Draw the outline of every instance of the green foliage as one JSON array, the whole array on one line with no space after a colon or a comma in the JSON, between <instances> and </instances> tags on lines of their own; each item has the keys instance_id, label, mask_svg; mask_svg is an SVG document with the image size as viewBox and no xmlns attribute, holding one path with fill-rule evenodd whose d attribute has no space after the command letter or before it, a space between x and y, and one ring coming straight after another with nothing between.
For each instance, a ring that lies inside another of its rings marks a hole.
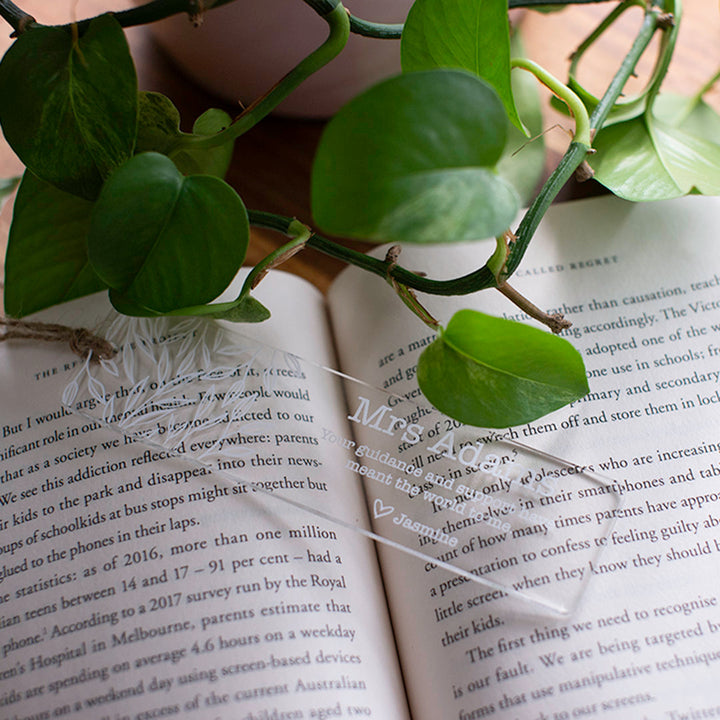
<instances>
[{"instance_id":1,"label":"green foliage","mask_svg":"<svg viewBox=\"0 0 720 720\"><path fill-rule=\"evenodd\" d=\"M522 131L522 123L515 106L510 77L510 45L507 0L416 0L408 15L403 32L401 45L402 65L404 71L417 71L438 68L459 68L467 70L486 80L497 92L512 123Z\"/></svg>"},{"instance_id":2,"label":"green foliage","mask_svg":"<svg viewBox=\"0 0 720 720\"><path fill-rule=\"evenodd\" d=\"M109 287L131 302L159 312L166 312L186 306L208 303L225 289L238 270L245 256L249 235L247 215L240 197L220 179L202 175L184 177L167 156L156 153L144 153L134 157L119 169L106 181L92 213L88 237L88 255L95 271Z\"/></svg>"},{"instance_id":3,"label":"green foliage","mask_svg":"<svg viewBox=\"0 0 720 720\"><path fill-rule=\"evenodd\" d=\"M94 19L79 38L74 28L34 26L22 34L0 63L0 120L6 137L28 167L15 207L6 266L5 306L8 314L23 315L110 286L111 301L123 312L139 315L202 314L238 321L258 323L271 315L264 306L246 293L232 302L205 305L225 288L244 259L249 237L247 213L237 194L218 178L225 175L232 153L232 143L214 143L212 148L196 147L196 142L227 130L232 118L224 111L210 108L195 121L192 133L181 133L179 113L169 99L157 93L138 93L135 71L122 28L112 15ZM13 181L0 183L0 197L13 189ZM91 252L98 270L111 281L100 280L88 258ZM148 160L147 151L162 153Z\"/></svg>"},{"instance_id":4,"label":"green foliage","mask_svg":"<svg viewBox=\"0 0 720 720\"><path fill-rule=\"evenodd\" d=\"M720 117L706 104L697 98L691 99L675 96L659 96L651 107L643 115L611 126L598 135L595 145L597 152L589 161L595 172L595 178L617 195L631 201L644 201L665 199L685 195L692 192L703 194L720 194Z\"/></svg>"},{"instance_id":5,"label":"green foliage","mask_svg":"<svg viewBox=\"0 0 720 720\"><path fill-rule=\"evenodd\" d=\"M512 187L496 173L495 166L504 150L508 123L500 100L492 88L474 75L460 70L437 70L405 74L389 79L351 101L330 121L321 139L313 167L312 186L312 208L317 224L330 233L385 242L439 243L490 237L506 229L517 211L518 199Z\"/></svg>"},{"instance_id":6,"label":"green foliage","mask_svg":"<svg viewBox=\"0 0 720 720\"><path fill-rule=\"evenodd\" d=\"M260 322L271 314L248 293L257 278L301 247L313 247L384 275L388 266L315 236L311 229L289 218L253 211L253 221L293 238L258 263L235 301L211 302L227 288L244 259L249 239L248 215L241 199L223 180L231 157L233 139L254 126L300 83L337 55L346 39L349 21L343 6L334 6L323 16L330 29L329 37L234 122L225 111L210 109L197 118L191 133L181 131L181 117L170 99L155 92L138 92L135 71L122 28L111 14L67 28L28 24L0 63L0 122L4 134L27 168L16 199L6 261L5 310L17 317L106 287L117 310L131 315L199 315L241 322ZM507 268L515 269L544 211L583 158L590 137L586 109L595 115L598 154L590 158L598 179L622 197L635 200L661 199L693 192L720 193L720 117L702 101L702 91L692 99L656 95L674 47L678 29L657 21L660 7L680 18L673 1L647 3L643 25L617 75L626 79L659 25L663 25L657 60L645 90L632 100L618 101L622 83L613 83L601 99L581 87L574 74L580 58L629 6L621 4L581 44L571 64L567 87L530 61L520 63L572 106L578 127L575 141L534 202L531 196L545 161L540 141L525 145L524 129L539 135L541 122L535 79L523 72L510 73L511 57L522 51L509 43L506 0L416 0L401 36L403 74L379 84L352 101L329 122L320 143L312 174L312 209L318 223L330 233L382 242L441 243L498 236L499 251L477 270L462 267L460 277L440 283L403 271L399 294L413 311L428 321L411 289L448 294L489 288L508 255L504 237L521 201L531 206L518 228ZM441 411L470 424L497 428L527 422L580 397L588 389L581 358L566 341L536 329L462 310L419 359L418 379L425 394ZM364 31L397 37L399 28L363 23ZM0 200L13 189L12 181L0 183Z\"/></svg>"},{"instance_id":7,"label":"green foliage","mask_svg":"<svg viewBox=\"0 0 720 720\"><path fill-rule=\"evenodd\" d=\"M28 169L25 173L16 199L6 258L4 303L6 312L11 316L20 317L52 305L101 290L106 287L89 266L85 241L93 203L65 192L34 176Z\"/></svg>"},{"instance_id":8,"label":"green foliage","mask_svg":"<svg viewBox=\"0 0 720 720\"><path fill-rule=\"evenodd\" d=\"M536 80L526 73L520 72L511 73L511 57L524 55L518 32L511 41L509 34L507 3L503 0L495 0L479 3L474 0L416 0L409 14L403 31L401 45L402 65L405 72L445 68L465 69L481 77L493 87L499 96L511 123L504 153L497 166L498 173L513 185L522 203L529 203L544 168L545 153L544 144L541 137L528 143L528 135L537 136L542 133L542 115Z\"/></svg>"},{"instance_id":9,"label":"green foliage","mask_svg":"<svg viewBox=\"0 0 720 720\"><path fill-rule=\"evenodd\" d=\"M158 92L141 91L138 97L138 120L136 144L136 153L147 152L156 152L167 155L174 149L182 136L180 128L181 117L179 111L168 97Z\"/></svg>"},{"instance_id":10,"label":"green foliage","mask_svg":"<svg viewBox=\"0 0 720 720\"><path fill-rule=\"evenodd\" d=\"M152 310L124 296L111 288L108 293L110 301L114 308L119 312L126 315L140 317L159 317L163 315L161 312Z\"/></svg>"},{"instance_id":11,"label":"green foliage","mask_svg":"<svg viewBox=\"0 0 720 720\"><path fill-rule=\"evenodd\" d=\"M205 150L201 149L195 150L190 147L183 147L172 155L173 160L183 174L208 174L221 178L225 176L231 161L233 149L232 143L227 143L216 147ZM228 113L220 109L210 108L197 118L193 126L193 134L197 136L210 136L221 132L231 124L231 119Z\"/></svg>"},{"instance_id":12,"label":"green foliage","mask_svg":"<svg viewBox=\"0 0 720 720\"><path fill-rule=\"evenodd\" d=\"M439 410L467 424L495 428L527 423L583 396L588 390L584 367L580 354L566 340L532 327L469 310L462 310L455 314L439 337L423 351L418 364L418 382L424 394Z\"/></svg>"},{"instance_id":13,"label":"green foliage","mask_svg":"<svg viewBox=\"0 0 720 720\"><path fill-rule=\"evenodd\" d=\"M231 123L231 118L225 111L211 108L202 114L194 123L192 136L180 131L180 113L170 99L160 93L152 92L141 92L139 96L139 113L136 152L154 151L170 156L183 174L206 174L224 178L232 156L232 143L227 143L208 150L191 148L192 137L210 136L225 130Z\"/></svg>"},{"instance_id":14,"label":"green foliage","mask_svg":"<svg viewBox=\"0 0 720 720\"><path fill-rule=\"evenodd\" d=\"M7 52L0 64L0 119L6 139L23 162L34 174L61 189L88 199L96 197L104 178L132 154L135 140L137 111L137 82L133 63L122 28L112 16L106 15L93 21L84 35L76 42L70 32L62 28L41 27L22 34Z\"/></svg>"}]
</instances>

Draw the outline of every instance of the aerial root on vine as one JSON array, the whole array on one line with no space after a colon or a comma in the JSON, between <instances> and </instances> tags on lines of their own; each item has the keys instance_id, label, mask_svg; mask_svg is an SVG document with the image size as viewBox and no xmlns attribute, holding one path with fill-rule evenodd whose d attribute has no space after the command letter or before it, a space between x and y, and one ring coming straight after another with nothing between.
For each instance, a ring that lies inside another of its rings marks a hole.
<instances>
[{"instance_id":1,"label":"aerial root on vine","mask_svg":"<svg viewBox=\"0 0 720 720\"><path fill-rule=\"evenodd\" d=\"M388 266L386 272L389 280L390 278L390 274L393 268L397 265L402 249L400 245L393 245L387 250L386 255L384 261Z\"/></svg>"},{"instance_id":2,"label":"aerial root on vine","mask_svg":"<svg viewBox=\"0 0 720 720\"><path fill-rule=\"evenodd\" d=\"M662 13L658 18L658 27L664 30L669 29L675 27L675 19L673 13Z\"/></svg>"},{"instance_id":3,"label":"aerial root on vine","mask_svg":"<svg viewBox=\"0 0 720 720\"><path fill-rule=\"evenodd\" d=\"M427 325L435 329L439 328L440 324L423 305L419 301L415 292L409 287L398 282L391 274L392 270L397 264L401 251L401 246L395 245L389 248L385 257L385 263L387 263L386 274L386 278L404 304Z\"/></svg>"},{"instance_id":4,"label":"aerial root on vine","mask_svg":"<svg viewBox=\"0 0 720 720\"><path fill-rule=\"evenodd\" d=\"M586 160L583 160L581 164L577 168L575 171L575 177L578 182L585 182L593 178L595 173L593 169Z\"/></svg>"},{"instance_id":5,"label":"aerial root on vine","mask_svg":"<svg viewBox=\"0 0 720 720\"><path fill-rule=\"evenodd\" d=\"M206 10L204 0L194 0L191 3L191 8L188 13L189 20L195 28L201 27L203 23Z\"/></svg>"},{"instance_id":6,"label":"aerial root on vine","mask_svg":"<svg viewBox=\"0 0 720 720\"><path fill-rule=\"evenodd\" d=\"M523 150L525 147L541 138L554 129L560 129L569 136L572 137L572 131L565 127L559 123L555 123L555 124L545 129L544 130L523 142L511 155L513 157Z\"/></svg>"}]
</instances>

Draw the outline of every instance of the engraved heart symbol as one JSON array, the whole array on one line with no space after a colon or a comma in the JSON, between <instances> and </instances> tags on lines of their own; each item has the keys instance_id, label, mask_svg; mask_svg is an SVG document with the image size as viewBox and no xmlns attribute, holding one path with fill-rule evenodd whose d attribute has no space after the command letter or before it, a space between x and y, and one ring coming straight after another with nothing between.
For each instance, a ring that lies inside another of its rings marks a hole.
<instances>
[{"instance_id":1,"label":"engraved heart symbol","mask_svg":"<svg viewBox=\"0 0 720 720\"><path fill-rule=\"evenodd\" d=\"M375 519L384 517L393 513L395 509L394 506L388 505L384 505L380 498L374 500L373 510Z\"/></svg>"}]
</instances>

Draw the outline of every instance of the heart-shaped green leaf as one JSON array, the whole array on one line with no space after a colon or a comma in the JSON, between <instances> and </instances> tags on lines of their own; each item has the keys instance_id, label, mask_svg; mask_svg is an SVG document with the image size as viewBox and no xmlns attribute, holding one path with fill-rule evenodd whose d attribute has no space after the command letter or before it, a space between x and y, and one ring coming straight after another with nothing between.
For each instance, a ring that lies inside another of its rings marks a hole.
<instances>
[{"instance_id":1,"label":"heart-shaped green leaf","mask_svg":"<svg viewBox=\"0 0 720 720\"><path fill-rule=\"evenodd\" d=\"M312 178L312 208L317 223L329 233L384 242L436 243L478 239L498 234L507 228L517 212L518 200L513 188L495 173L495 165L502 155L508 130L504 108L493 88L479 78L462 70L437 70L399 75L371 88L344 107L327 125L315 159Z\"/></svg>"},{"instance_id":2,"label":"heart-shaped green leaf","mask_svg":"<svg viewBox=\"0 0 720 720\"><path fill-rule=\"evenodd\" d=\"M708 104L698 97L688 97L667 93L656 97L653 107L653 112L656 117L672 127L680 127L687 132L715 143L720 142L720 115Z\"/></svg>"},{"instance_id":3,"label":"heart-shaped green leaf","mask_svg":"<svg viewBox=\"0 0 720 720\"><path fill-rule=\"evenodd\" d=\"M180 113L168 97L158 92L143 91L138 94L138 124L135 150L137 154L144 152L156 152L167 155L171 152L182 135L180 128Z\"/></svg>"},{"instance_id":4,"label":"heart-shaped green leaf","mask_svg":"<svg viewBox=\"0 0 720 720\"><path fill-rule=\"evenodd\" d=\"M89 258L95 270L108 286L131 302L157 312L166 312L187 306L202 305L214 299L225 289L238 270L244 258L249 238L249 227L245 206L233 189L220 179L204 175L184 177L168 157L155 153L143 153L132 158L107 180L93 210L88 239Z\"/></svg>"},{"instance_id":5,"label":"heart-shaped green leaf","mask_svg":"<svg viewBox=\"0 0 720 720\"><path fill-rule=\"evenodd\" d=\"M108 293L109 298L112 305L119 313L130 316L139 317L158 317L164 314L161 312L152 310L124 296L111 288Z\"/></svg>"},{"instance_id":6,"label":"heart-shaped green leaf","mask_svg":"<svg viewBox=\"0 0 720 720\"><path fill-rule=\"evenodd\" d=\"M507 0L415 0L404 25L401 42L401 56L403 71L408 72L438 68L461 68L474 73L486 80L497 92L503 103L508 116L515 126L525 132L515 105L511 84L510 45Z\"/></svg>"},{"instance_id":7,"label":"heart-shaped green leaf","mask_svg":"<svg viewBox=\"0 0 720 720\"><path fill-rule=\"evenodd\" d=\"M640 117L613 125L599 133L593 145L598 152L588 159L597 179L617 195L630 201L646 201L673 198L693 192L712 195L720 194L720 118L707 104L676 96L659 96L650 110Z\"/></svg>"},{"instance_id":8,"label":"heart-shaped green leaf","mask_svg":"<svg viewBox=\"0 0 720 720\"><path fill-rule=\"evenodd\" d=\"M418 382L427 399L445 414L470 425L497 428L527 423L581 397L589 391L581 355L564 339L532 327L469 310L462 310L455 314L445 330L419 357Z\"/></svg>"},{"instance_id":9,"label":"heart-shaped green leaf","mask_svg":"<svg viewBox=\"0 0 720 720\"><path fill-rule=\"evenodd\" d=\"M234 143L230 142L214 148L203 150L194 149L186 146L170 156L183 174L207 174L222 178L226 173L231 161ZM225 111L214 108L210 108L197 118L193 126L193 134L200 136L214 135L227 128L231 123L231 117Z\"/></svg>"},{"instance_id":10,"label":"heart-shaped green leaf","mask_svg":"<svg viewBox=\"0 0 720 720\"><path fill-rule=\"evenodd\" d=\"M110 14L92 20L84 35L75 41L70 30L56 27L31 28L17 39L0 62L0 122L6 138L19 157L33 173L63 190L90 199L95 199L104 178L133 153L137 124L137 81L133 63L122 28Z\"/></svg>"},{"instance_id":11,"label":"heart-shaped green leaf","mask_svg":"<svg viewBox=\"0 0 720 720\"><path fill-rule=\"evenodd\" d=\"M139 114L136 152L154 151L170 156L183 174L207 174L222 178L226 173L231 160L233 148L232 142L207 150L195 149L185 141L192 136L180 131L180 113L168 97L156 92L142 92L139 96ZM200 136L214 135L231 125L231 117L223 110L211 108L198 117L193 127L193 135Z\"/></svg>"},{"instance_id":12,"label":"heart-shaped green leaf","mask_svg":"<svg viewBox=\"0 0 720 720\"><path fill-rule=\"evenodd\" d=\"M9 237L5 267L5 283L4 300L6 312L11 316L20 317L53 305L98 291L106 287L93 271L88 262L86 241L92 207L92 203L61 191L26 171L17 194Z\"/></svg>"}]
</instances>

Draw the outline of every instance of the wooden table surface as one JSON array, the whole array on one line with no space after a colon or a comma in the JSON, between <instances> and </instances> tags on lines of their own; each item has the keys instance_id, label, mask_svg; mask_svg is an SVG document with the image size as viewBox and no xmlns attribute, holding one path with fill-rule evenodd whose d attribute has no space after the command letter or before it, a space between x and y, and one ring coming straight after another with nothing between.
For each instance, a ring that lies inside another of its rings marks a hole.
<instances>
[{"instance_id":1,"label":"wooden table surface","mask_svg":"<svg viewBox=\"0 0 720 720\"><path fill-rule=\"evenodd\" d=\"M238 140L228 180L239 192L249 207L294 216L312 225L309 207L309 181L312 156L323 126L322 121L270 117ZM689 93L698 88L720 67L720 11L717 0L689 0L682 24L676 56L664 88ZM614 3L600 3L593 5L572 6L559 13L545 14L528 11L522 18L522 30L528 55L562 79L567 75L568 57L580 40L586 36L609 11ZM164 92L174 101L187 125L209 106L224 107L233 115L237 110L213 98L181 75L153 42L147 28L132 28L128 34L138 70L140 89ZM627 13L622 23L587 56L581 67L579 79L600 92L602 79L611 77L622 55L631 42L642 13ZM18 0L18 5L44 23L58 23L130 6L130 0ZM342 267L341 263L308 250L283 266L306 277L323 290ZM547 132L548 168L559 159L568 141L568 119L552 111L545 102ZM247 261L253 263L263 257L282 240L276 233L255 230ZM21 164L0 137L0 177L21 173ZM569 199L597 192L598 188L589 183L583 186L572 185L563 192L562 199ZM9 202L0 216L0 250L3 250L10 214ZM716 88L706 98L720 110L720 89ZM652 64L652 47L641 63L641 72ZM0 39L0 52L11 43L10 38Z\"/></svg>"}]
</instances>

